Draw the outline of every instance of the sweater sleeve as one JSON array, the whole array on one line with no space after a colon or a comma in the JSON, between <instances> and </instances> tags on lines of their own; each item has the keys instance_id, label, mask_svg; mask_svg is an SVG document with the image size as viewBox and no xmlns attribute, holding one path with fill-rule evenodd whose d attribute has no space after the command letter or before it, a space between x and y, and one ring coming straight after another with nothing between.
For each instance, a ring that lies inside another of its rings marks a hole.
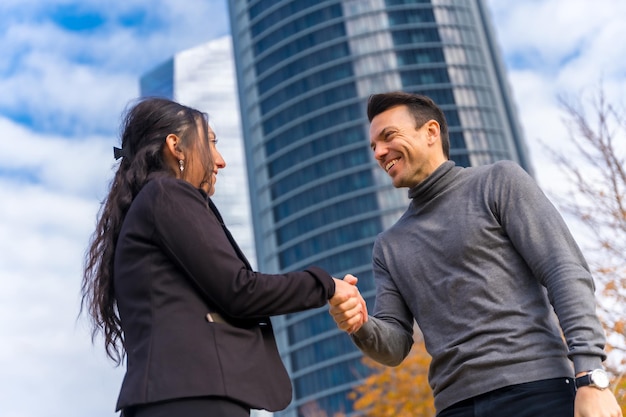
<instances>
[{"instance_id":1,"label":"sweater sleeve","mask_svg":"<svg viewBox=\"0 0 626 417\"><path fill-rule=\"evenodd\" d=\"M494 165L492 180L492 189L496 192L493 210L516 249L522 256L534 274L547 289L548 296L558 318L568 346L570 359L574 362L576 372L598 368L606 357L604 350L605 339L603 330L595 311L594 283L587 264L579 248L559 213L530 176L517 165L511 162L502 162Z\"/></svg>"},{"instance_id":2,"label":"sweater sleeve","mask_svg":"<svg viewBox=\"0 0 626 417\"><path fill-rule=\"evenodd\" d=\"M158 184L148 184L155 188L151 209L155 228L155 238L172 261L179 266L210 303L224 313L234 318L255 318L283 314L323 306L334 293L334 281L328 273L320 268L312 267L307 270L282 274L264 274L250 270L244 261L238 257L215 214L209 209L207 201L200 191L184 181L172 179L160 179Z\"/></svg>"},{"instance_id":3,"label":"sweater sleeve","mask_svg":"<svg viewBox=\"0 0 626 417\"><path fill-rule=\"evenodd\" d=\"M376 290L375 310L373 315L352 337L354 344L368 356L380 363L389 366L398 366L408 354L413 343L413 325L414 319L402 296L398 290L385 265L384 256L380 240L376 241L373 252L373 267Z\"/></svg>"}]
</instances>

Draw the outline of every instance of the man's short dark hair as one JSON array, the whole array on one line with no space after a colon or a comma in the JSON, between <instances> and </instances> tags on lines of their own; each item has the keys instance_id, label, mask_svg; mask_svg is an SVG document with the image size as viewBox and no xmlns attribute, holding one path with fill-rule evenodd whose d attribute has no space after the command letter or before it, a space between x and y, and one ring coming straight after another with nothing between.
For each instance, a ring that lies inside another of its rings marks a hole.
<instances>
[{"instance_id":1,"label":"man's short dark hair","mask_svg":"<svg viewBox=\"0 0 626 417\"><path fill-rule=\"evenodd\" d=\"M367 113L370 124L375 116L393 107L403 105L407 107L414 118L416 123L417 130L430 120L436 120L440 126L440 133L443 151L446 158L449 159L450 145L447 123L443 112L435 103L432 99L424 95L396 91L392 92L371 95L368 100Z\"/></svg>"}]
</instances>

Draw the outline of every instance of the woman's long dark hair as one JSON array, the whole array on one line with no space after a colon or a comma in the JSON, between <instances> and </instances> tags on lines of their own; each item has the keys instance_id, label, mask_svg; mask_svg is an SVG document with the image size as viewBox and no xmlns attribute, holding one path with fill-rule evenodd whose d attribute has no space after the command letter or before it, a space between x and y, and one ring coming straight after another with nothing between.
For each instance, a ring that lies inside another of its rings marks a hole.
<instances>
[{"instance_id":1,"label":"woman's long dark hair","mask_svg":"<svg viewBox=\"0 0 626 417\"><path fill-rule=\"evenodd\" d=\"M121 152L123 157L111 183L108 195L102 203L98 216L96 228L91 238L90 245L86 256L81 290L82 296L81 313L86 310L92 322L92 341L99 332L104 336L106 354L119 366L125 354L123 334L115 296L113 276L114 256L118 237L125 217L132 202L141 189L149 180L158 175L181 176L164 161L163 152L166 137L170 134L176 134L180 139L180 147L189 153L184 162L194 164L202 164L206 174L205 181L209 181L213 168L213 163L208 142L208 120L203 113L169 100L160 98L149 98L139 101L126 112L121 131ZM189 170L185 169L182 175L182 179Z\"/></svg>"}]
</instances>

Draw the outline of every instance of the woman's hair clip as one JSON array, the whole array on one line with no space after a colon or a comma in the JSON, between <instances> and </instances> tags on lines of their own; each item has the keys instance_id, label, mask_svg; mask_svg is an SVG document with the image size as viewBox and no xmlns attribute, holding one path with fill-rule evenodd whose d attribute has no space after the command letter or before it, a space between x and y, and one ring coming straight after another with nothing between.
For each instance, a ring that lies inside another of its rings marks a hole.
<instances>
[{"instance_id":1,"label":"woman's hair clip","mask_svg":"<svg viewBox=\"0 0 626 417\"><path fill-rule=\"evenodd\" d=\"M113 148L115 161L116 160L118 160L123 157L127 157L127 153L125 149L116 147L114 146Z\"/></svg>"}]
</instances>

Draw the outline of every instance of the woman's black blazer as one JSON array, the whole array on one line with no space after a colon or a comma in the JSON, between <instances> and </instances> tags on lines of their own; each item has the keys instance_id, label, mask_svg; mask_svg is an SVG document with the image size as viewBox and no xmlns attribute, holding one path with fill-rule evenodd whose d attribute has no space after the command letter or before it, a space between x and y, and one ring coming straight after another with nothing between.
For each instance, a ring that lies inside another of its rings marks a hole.
<instances>
[{"instance_id":1,"label":"woman's black blazer","mask_svg":"<svg viewBox=\"0 0 626 417\"><path fill-rule=\"evenodd\" d=\"M218 212L206 194L185 181L165 177L150 180L134 199L125 218L117 243L114 261L114 288L123 331L127 362L127 367L116 409L170 399L201 396L224 396L244 403L253 408L273 411L285 408L291 400L291 383L278 354L269 316L283 314L323 306L334 293L334 283L330 275L315 266L305 271L273 275L254 272L225 227ZM208 313L216 313L231 323L207 320Z\"/></svg>"}]
</instances>

